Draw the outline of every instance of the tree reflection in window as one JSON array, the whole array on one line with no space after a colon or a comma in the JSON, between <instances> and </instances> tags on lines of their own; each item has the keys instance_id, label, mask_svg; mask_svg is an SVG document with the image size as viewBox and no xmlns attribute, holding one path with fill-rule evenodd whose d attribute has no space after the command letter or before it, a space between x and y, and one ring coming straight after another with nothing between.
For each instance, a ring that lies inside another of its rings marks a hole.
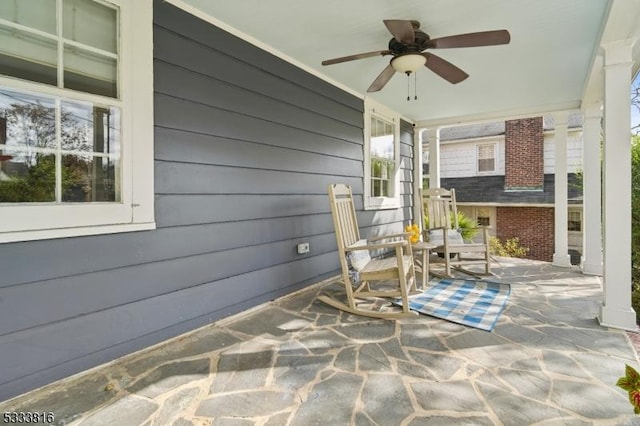
<instances>
[{"instance_id":1,"label":"tree reflection in window","mask_svg":"<svg viewBox=\"0 0 640 426\"><path fill-rule=\"evenodd\" d=\"M120 176L119 111L116 107L104 108L84 102L70 101L0 89L0 135L0 151L7 159L0 163L0 203L48 202L112 202L120 200ZM59 125L55 124L59 116Z\"/></svg>"}]
</instances>

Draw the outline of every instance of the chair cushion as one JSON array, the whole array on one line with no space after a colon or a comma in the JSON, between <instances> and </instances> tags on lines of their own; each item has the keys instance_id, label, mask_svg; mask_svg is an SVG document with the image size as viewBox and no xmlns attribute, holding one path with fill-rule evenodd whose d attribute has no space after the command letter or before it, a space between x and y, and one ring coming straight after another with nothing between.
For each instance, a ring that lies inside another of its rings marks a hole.
<instances>
[{"instance_id":1,"label":"chair cushion","mask_svg":"<svg viewBox=\"0 0 640 426\"><path fill-rule=\"evenodd\" d=\"M358 250L347 252L347 258L351 267L357 271L361 271L371 260L370 253L366 248L362 250ZM352 247L365 246L367 245L367 240L362 239L357 241L349 247L352 248Z\"/></svg>"},{"instance_id":2,"label":"chair cushion","mask_svg":"<svg viewBox=\"0 0 640 426\"><path fill-rule=\"evenodd\" d=\"M431 242L440 245L444 244L443 237L443 230L439 229L434 230L430 230L428 234L429 236L429 242ZM448 244L465 244L461 234L456 230L448 230Z\"/></svg>"}]
</instances>

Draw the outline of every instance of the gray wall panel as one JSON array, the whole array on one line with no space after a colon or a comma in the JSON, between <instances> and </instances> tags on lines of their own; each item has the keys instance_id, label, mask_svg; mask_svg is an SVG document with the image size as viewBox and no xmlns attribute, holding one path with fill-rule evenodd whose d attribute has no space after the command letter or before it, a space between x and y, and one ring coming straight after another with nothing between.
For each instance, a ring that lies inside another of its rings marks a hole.
<instances>
[{"instance_id":1,"label":"gray wall panel","mask_svg":"<svg viewBox=\"0 0 640 426\"><path fill-rule=\"evenodd\" d=\"M262 218L269 218L326 213L330 210L325 195L257 195L253 194L245 195L181 195L157 195L156 200L157 223L159 227L220 222L234 222Z\"/></svg>"},{"instance_id":2,"label":"gray wall panel","mask_svg":"<svg viewBox=\"0 0 640 426\"><path fill-rule=\"evenodd\" d=\"M362 139L362 130L361 126L346 123L299 107L258 93L193 72L177 66L157 61L155 65L156 75L154 82L157 92L212 107L240 113L249 117L253 117L263 120L282 124L287 126L346 140L357 143ZM176 85L175 81L180 81L181 85Z\"/></svg>"},{"instance_id":3,"label":"gray wall panel","mask_svg":"<svg viewBox=\"0 0 640 426\"><path fill-rule=\"evenodd\" d=\"M0 259L13 267L3 269L0 292L0 400L107 361L337 274L339 265L326 191L327 183L352 184L363 237L401 231L411 218L412 127L403 121L401 129L401 198L407 207L393 210L363 211L363 101L163 1L154 2L155 157L156 230L150 231L4 244L0 245ZM311 253L298 256L294 247L301 242L310 242Z\"/></svg>"},{"instance_id":4,"label":"gray wall panel","mask_svg":"<svg viewBox=\"0 0 640 426\"><path fill-rule=\"evenodd\" d=\"M293 171L309 173L323 173L326 169L325 164L330 162L339 164L343 161L354 160L361 163L363 159L363 150L361 145L351 144L342 144L338 150L327 153L315 153L300 148L308 148L289 140L278 140L280 146L269 145L262 142L253 142L212 136L163 128L156 128L155 134L156 150L156 158L161 160L210 164ZM216 152L215 156L209 155L212 150ZM328 141L317 141L323 144ZM352 169L349 175L354 175ZM253 155L246 155L248 151ZM360 177L362 172L360 164Z\"/></svg>"},{"instance_id":5,"label":"gray wall panel","mask_svg":"<svg viewBox=\"0 0 640 426\"><path fill-rule=\"evenodd\" d=\"M161 295L247 273L303 259L315 257L309 254L301 256L294 250L300 239L294 239L178 258L92 274L92 286L87 286L85 277L81 275L72 277L45 281L2 289L1 293L5 306L0 312L0 336L22 330L104 309L110 308L156 296ZM334 233L311 236L303 240L310 243L315 256L333 252L336 246ZM43 309L35 309L25 310L20 302L36 294L47 302ZM68 294L74 294L74 303L68 303ZM151 281L153 285L143 284Z\"/></svg>"},{"instance_id":6,"label":"gray wall panel","mask_svg":"<svg viewBox=\"0 0 640 426\"><path fill-rule=\"evenodd\" d=\"M301 71L293 65L280 59L265 51L256 48L252 45L224 31L212 26L206 22L197 19L185 12L175 9L156 7L154 11L154 20L156 25L177 33L186 38L190 39L196 44L205 44L215 50L220 50L244 63L239 68L246 66L253 67L258 66L266 73L285 79L292 84L305 88L312 92L309 96L315 97L317 96L329 98L360 111L365 110L361 100L330 84L311 75Z\"/></svg>"},{"instance_id":7,"label":"gray wall panel","mask_svg":"<svg viewBox=\"0 0 640 426\"><path fill-rule=\"evenodd\" d=\"M342 139L330 136L251 117L240 113L215 108L162 94L155 94L155 119L158 126L223 137L279 146L285 144L298 149L333 155L343 146L345 142L350 142L357 146L362 145L362 134L359 144L347 138L355 138L355 133L351 132Z\"/></svg>"},{"instance_id":8,"label":"gray wall panel","mask_svg":"<svg viewBox=\"0 0 640 426\"><path fill-rule=\"evenodd\" d=\"M236 194L326 194L327 185L338 180L348 184L362 179L348 175L348 166L351 162L351 168L357 168L361 163L346 161L342 170L333 167L333 160L326 168L326 172L332 175L315 174L270 170L183 163L156 162L155 168L156 176L156 193L163 194L179 193L184 194L213 194L217 193ZM247 181L253 182L248 187Z\"/></svg>"},{"instance_id":9,"label":"gray wall panel","mask_svg":"<svg viewBox=\"0 0 640 426\"><path fill-rule=\"evenodd\" d=\"M362 125L363 113L361 104L350 106L344 104L331 97L311 96L309 87L292 84L290 80L283 79L279 76L267 72L261 67L241 62L237 59L212 47L202 44L197 40L192 40L161 27L156 26L155 41L166 47L156 54L156 60L182 67L216 79L243 87L247 90L263 94L317 113L348 123L358 123ZM217 64L214 70L211 66L212 61Z\"/></svg>"}]
</instances>

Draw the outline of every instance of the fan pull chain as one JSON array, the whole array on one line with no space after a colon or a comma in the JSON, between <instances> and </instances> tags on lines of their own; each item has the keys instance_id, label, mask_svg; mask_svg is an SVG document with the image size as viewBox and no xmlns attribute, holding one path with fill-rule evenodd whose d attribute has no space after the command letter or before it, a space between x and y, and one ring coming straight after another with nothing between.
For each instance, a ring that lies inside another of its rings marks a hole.
<instances>
[{"instance_id":1,"label":"fan pull chain","mask_svg":"<svg viewBox=\"0 0 640 426\"><path fill-rule=\"evenodd\" d=\"M407 101L410 101L410 71L406 72L407 78Z\"/></svg>"},{"instance_id":2,"label":"fan pull chain","mask_svg":"<svg viewBox=\"0 0 640 426\"><path fill-rule=\"evenodd\" d=\"M410 94L410 80L411 72L406 72L407 78L407 101L411 101ZM417 100L417 73L413 73L414 77L414 100Z\"/></svg>"}]
</instances>

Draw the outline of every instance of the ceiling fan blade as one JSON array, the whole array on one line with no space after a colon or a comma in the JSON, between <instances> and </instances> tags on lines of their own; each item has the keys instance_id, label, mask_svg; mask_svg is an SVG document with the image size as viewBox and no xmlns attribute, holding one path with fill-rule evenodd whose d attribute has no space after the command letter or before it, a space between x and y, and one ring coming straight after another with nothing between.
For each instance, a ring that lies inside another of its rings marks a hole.
<instances>
[{"instance_id":1,"label":"ceiling fan blade","mask_svg":"<svg viewBox=\"0 0 640 426\"><path fill-rule=\"evenodd\" d=\"M391 54L391 50L376 50L375 52L371 52L359 53L354 55L344 56L340 58L328 59L326 61L322 61L322 65L329 65L338 64L342 62L353 61L359 59L370 58L374 56L382 56Z\"/></svg>"},{"instance_id":2,"label":"ceiling fan blade","mask_svg":"<svg viewBox=\"0 0 640 426\"><path fill-rule=\"evenodd\" d=\"M425 66L439 76L453 84L457 84L466 79L469 75L465 72L456 66L438 56L426 52L422 54L427 59Z\"/></svg>"},{"instance_id":3,"label":"ceiling fan blade","mask_svg":"<svg viewBox=\"0 0 640 426\"><path fill-rule=\"evenodd\" d=\"M357 54L322 61L322 65L330 65L349 61L366 58L377 56L383 56L391 54L391 50L383 50L379 51L375 51Z\"/></svg>"},{"instance_id":4,"label":"ceiling fan blade","mask_svg":"<svg viewBox=\"0 0 640 426\"><path fill-rule=\"evenodd\" d=\"M510 41L510 33L506 30L497 30L491 31L481 32L462 34L434 39L430 40L429 45L430 48L451 48L474 47L497 45L508 44Z\"/></svg>"},{"instance_id":5,"label":"ceiling fan blade","mask_svg":"<svg viewBox=\"0 0 640 426\"><path fill-rule=\"evenodd\" d=\"M367 92L376 92L382 89L387 83L395 73L395 71L391 65L389 64L379 75L373 82L367 90Z\"/></svg>"},{"instance_id":6,"label":"ceiling fan blade","mask_svg":"<svg viewBox=\"0 0 640 426\"><path fill-rule=\"evenodd\" d=\"M415 40L415 34L413 26L411 21L403 20L383 20L384 24L397 41L407 43L413 43Z\"/></svg>"}]
</instances>

